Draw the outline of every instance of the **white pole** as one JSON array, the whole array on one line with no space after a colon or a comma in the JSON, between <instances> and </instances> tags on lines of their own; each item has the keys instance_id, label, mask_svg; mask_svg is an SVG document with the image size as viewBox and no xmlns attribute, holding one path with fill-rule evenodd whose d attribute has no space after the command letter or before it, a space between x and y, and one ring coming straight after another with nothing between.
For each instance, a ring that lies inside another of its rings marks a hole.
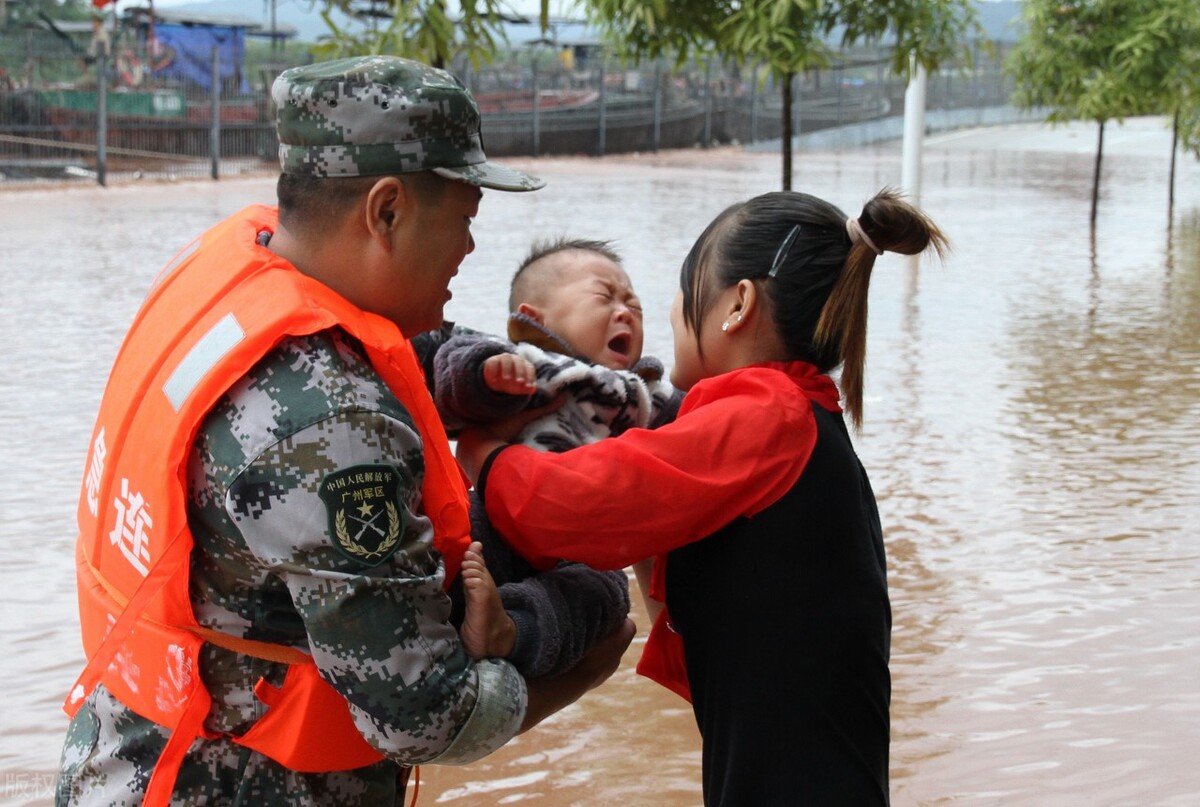
<instances>
[{"instance_id":1,"label":"white pole","mask_svg":"<svg viewBox=\"0 0 1200 807\"><path fill-rule=\"evenodd\" d=\"M904 130L901 186L913 204L919 203L920 197L922 148L924 136L927 75L925 68L913 59L909 83L905 94L904 115Z\"/></svg>"}]
</instances>

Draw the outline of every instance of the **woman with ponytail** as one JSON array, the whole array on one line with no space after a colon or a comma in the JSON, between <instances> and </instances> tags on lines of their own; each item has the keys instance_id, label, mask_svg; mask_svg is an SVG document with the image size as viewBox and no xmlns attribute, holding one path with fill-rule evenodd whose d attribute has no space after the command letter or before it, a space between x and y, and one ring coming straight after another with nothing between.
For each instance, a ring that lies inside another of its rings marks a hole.
<instances>
[{"instance_id":1,"label":"woman with ponytail","mask_svg":"<svg viewBox=\"0 0 1200 807\"><path fill-rule=\"evenodd\" d=\"M890 609L881 529L871 486L851 444L842 406L854 427L861 425L869 281L878 255L885 251L912 255L946 249L946 238L924 214L887 189L870 200L855 218L806 193L768 193L727 208L704 230L682 265L680 290L671 312L676 354L671 383L688 391L675 422L656 431L638 430L562 454L539 453L476 431L460 437L459 457L476 479L489 516L523 556L549 567L559 558L611 569L655 557L650 596L665 604L655 621L638 670L691 700L703 740L703 785L705 805L883 805L888 803ZM841 391L828 375L840 367Z\"/></svg>"}]
</instances>

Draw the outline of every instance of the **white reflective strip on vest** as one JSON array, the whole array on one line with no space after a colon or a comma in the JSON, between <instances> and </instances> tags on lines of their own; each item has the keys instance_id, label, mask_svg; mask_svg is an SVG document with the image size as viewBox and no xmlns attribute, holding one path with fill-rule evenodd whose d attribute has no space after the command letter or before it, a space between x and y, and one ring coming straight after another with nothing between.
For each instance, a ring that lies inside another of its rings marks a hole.
<instances>
[{"instance_id":1,"label":"white reflective strip on vest","mask_svg":"<svg viewBox=\"0 0 1200 807\"><path fill-rule=\"evenodd\" d=\"M180 409L200 381L225 355L245 337L245 333L231 312L217 322L190 350L163 386L163 391L177 413Z\"/></svg>"}]
</instances>

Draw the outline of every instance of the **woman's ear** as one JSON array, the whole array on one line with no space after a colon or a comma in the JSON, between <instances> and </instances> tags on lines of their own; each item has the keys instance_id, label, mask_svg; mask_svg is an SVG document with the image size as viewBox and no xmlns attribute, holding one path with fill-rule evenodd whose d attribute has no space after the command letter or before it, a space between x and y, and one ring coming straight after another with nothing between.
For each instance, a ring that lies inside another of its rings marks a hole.
<instances>
[{"instance_id":1,"label":"woman's ear","mask_svg":"<svg viewBox=\"0 0 1200 807\"><path fill-rule=\"evenodd\" d=\"M762 293L760 286L753 281L744 279L738 282L738 296L741 303L743 318L749 319L759 313L760 298Z\"/></svg>"},{"instance_id":2,"label":"woman's ear","mask_svg":"<svg viewBox=\"0 0 1200 807\"><path fill-rule=\"evenodd\" d=\"M725 317L721 327L724 332L733 333L751 321L757 312L758 298L758 289L754 282L743 279L730 289L725 311Z\"/></svg>"},{"instance_id":3,"label":"woman's ear","mask_svg":"<svg viewBox=\"0 0 1200 807\"><path fill-rule=\"evenodd\" d=\"M402 221L413 198L399 179L393 176L385 176L374 184L368 192L363 212L364 224L369 234L385 249L390 250L392 245L396 229Z\"/></svg>"}]
</instances>

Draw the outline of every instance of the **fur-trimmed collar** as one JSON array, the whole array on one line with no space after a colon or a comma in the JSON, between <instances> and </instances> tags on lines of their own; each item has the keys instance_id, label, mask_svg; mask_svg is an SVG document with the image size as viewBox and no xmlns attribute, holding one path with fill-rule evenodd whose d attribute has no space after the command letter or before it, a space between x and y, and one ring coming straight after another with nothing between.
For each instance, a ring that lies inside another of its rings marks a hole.
<instances>
[{"instance_id":1,"label":"fur-trimmed collar","mask_svg":"<svg viewBox=\"0 0 1200 807\"><path fill-rule=\"evenodd\" d=\"M559 335L528 315L518 312L512 312L509 316L507 328L509 341L516 343L528 343L546 351L565 355L590 364L595 363L580 355ZM643 356L630 370L646 381L657 381L663 378L665 371L663 364L656 358Z\"/></svg>"},{"instance_id":2,"label":"fur-trimmed collar","mask_svg":"<svg viewBox=\"0 0 1200 807\"><path fill-rule=\"evenodd\" d=\"M547 351L569 356L577 359L588 361L578 354L561 336L547 328L541 323L529 316L519 312L512 312L509 316L507 327L509 341L516 343L528 343Z\"/></svg>"}]
</instances>

